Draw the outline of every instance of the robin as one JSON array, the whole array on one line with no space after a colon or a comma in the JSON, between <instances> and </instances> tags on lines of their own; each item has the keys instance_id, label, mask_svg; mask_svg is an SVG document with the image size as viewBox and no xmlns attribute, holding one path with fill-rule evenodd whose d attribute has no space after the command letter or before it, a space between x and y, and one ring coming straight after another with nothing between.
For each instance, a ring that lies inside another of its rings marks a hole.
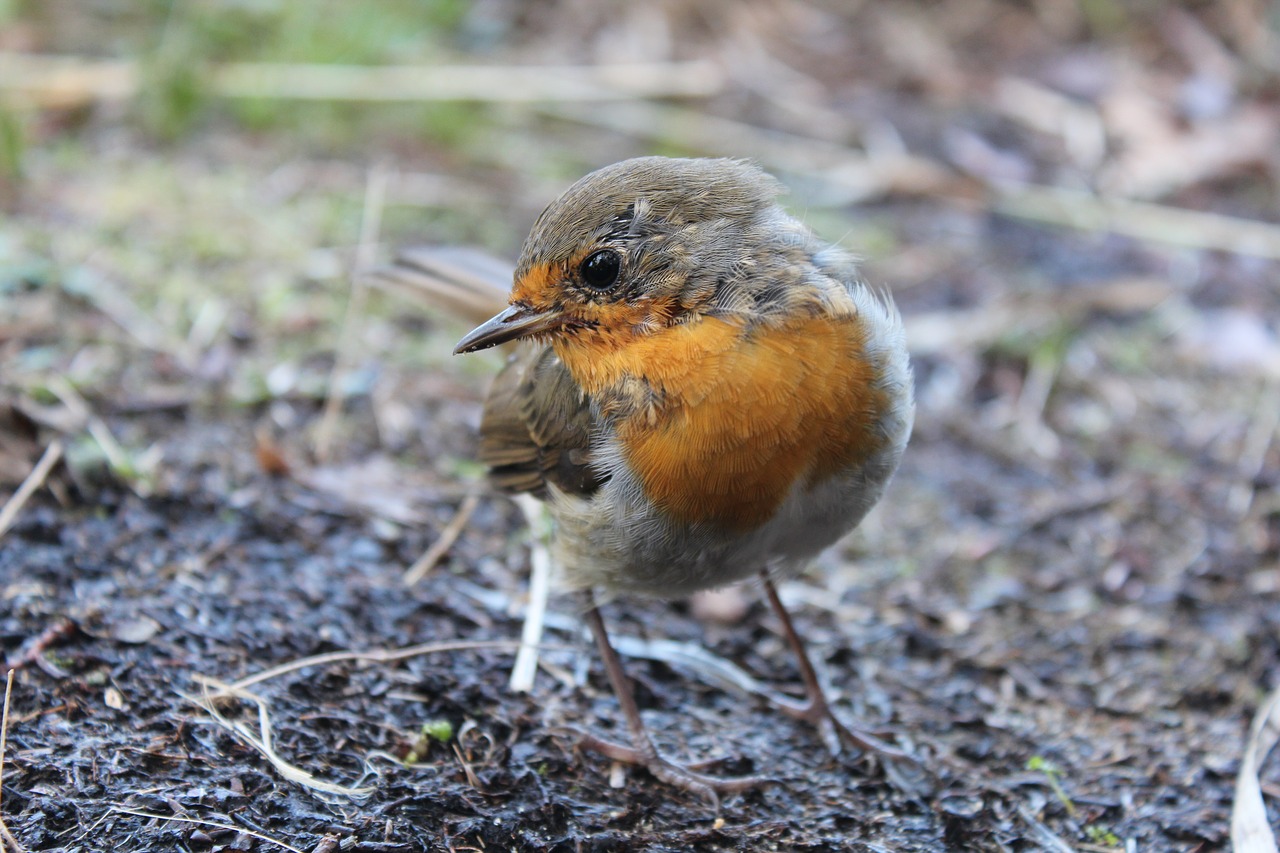
<instances>
[{"instance_id":1,"label":"robin","mask_svg":"<svg viewBox=\"0 0 1280 853\"><path fill-rule=\"evenodd\" d=\"M455 354L521 340L487 397L481 422L479 455L497 488L544 499L554 522L552 551L565 584L588 597L587 619L630 731L630 746L583 734L583 747L644 767L659 780L711 798L767 782L763 777L716 778L661 756L648 734L620 660L608 637L595 595L629 594L673 598L757 576L797 659L808 700L782 703L783 709L855 747L901 758L904 752L837 720L773 581L801 570L810 559L856 526L882 495L903 454L913 423L913 384L901 317L888 297L860 282L852 259L777 206L781 184L752 163L735 160L644 157L601 168L575 183L539 215L523 247L506 307L462 338ZM441 277L410 254L387 278L435 280ZM456 310L472 313L485 300L456 282L445 295Z\"/></svg>"}]
</instances>

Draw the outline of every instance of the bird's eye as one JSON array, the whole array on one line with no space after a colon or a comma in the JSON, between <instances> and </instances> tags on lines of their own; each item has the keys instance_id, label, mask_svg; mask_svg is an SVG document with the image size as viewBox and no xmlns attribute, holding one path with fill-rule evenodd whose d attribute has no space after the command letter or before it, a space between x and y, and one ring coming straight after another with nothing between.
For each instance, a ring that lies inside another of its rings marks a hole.
<instances>
[{"instance_id":1,"label":"bird's eye","mask_svg":"<svg viewBox=\"0 0 1280 853\"><path fill-rule=\"evenodd\" d=\"M602 291L611 288L617 281L621 267L621 257L617 251L610 249L604 249L595 252L590 255L580 264L579 271L582 281L590 288Z\"/></svg>"}]
</instances>

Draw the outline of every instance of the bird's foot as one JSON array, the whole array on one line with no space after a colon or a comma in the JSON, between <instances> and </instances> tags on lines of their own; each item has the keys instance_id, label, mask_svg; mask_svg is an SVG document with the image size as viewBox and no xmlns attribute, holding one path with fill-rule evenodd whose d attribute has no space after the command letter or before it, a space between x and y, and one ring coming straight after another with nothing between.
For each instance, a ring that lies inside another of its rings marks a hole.
<instances>
[{"instance_id":1,"label":"bird's foot","mask_svg":"<svg viewBox=\"0 0 1280 853\"><path fill-rule=\"evenodd\" d=\"M821 693L802 702L778 693L770 692L767 698L783 712L794 719L807 722L816 728L832 754L837 756L845 746L889 758L903 760L914 760L910 754L886 741L880 736L859 728L848 725L837 716Z\"/></svg>"},{"instance_id":2,"label":"bird's foot","mask_svg":"<svg viewBox=\"0 0 1280 853\"><path fill-rule=\"evenodd\" d=\"M661 755L648 737L639 739L640 746L628 746L577 730L573 730L580 747L603 755L615 761L644 768L658 780L672 786L702 796L719 812L721 795L739 793L771 784L777 784L777 780L762 776L720 777L708 775L699 771L716 762L683 765L670 761Z\"/></svg>"},{"instance_id":3,"label":"bird's foot","mask_svg":"<svg viewBox=\"0 0 1280 853\"><path fill-rule=\"evenodd\" d=\"M885 740L883 736L847 724L839 718L821 693L803 702L778 693L770 693L768 698L784 713L793 718L807 722L816 728L832 755L838 755L845 746L879 758L886 774L899 790L923 796L933 788L928 771L919 758Z\"/></svg>"}]
</instances>

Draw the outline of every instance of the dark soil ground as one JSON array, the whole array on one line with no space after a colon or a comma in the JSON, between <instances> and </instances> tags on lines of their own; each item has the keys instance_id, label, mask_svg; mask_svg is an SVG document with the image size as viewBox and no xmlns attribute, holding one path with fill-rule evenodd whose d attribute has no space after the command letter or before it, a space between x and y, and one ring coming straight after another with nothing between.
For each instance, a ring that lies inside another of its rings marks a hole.
<instances>
[{"instance_id":1,"label":"dark soil ground","mask_svg":"<svg viewBox=\"0 0 1280 853\"><path fill-rule=\"evenodd\" d=\"M24 850L645 851L1209 851L1227 847L1233 790L1252 715L1280 675L1280 446L1275 442L1280 263L1248 255L1032 225L971 189L948 197L890 193L857 207L812 202L815 227L868 254L867 279L893 289L911 333L920 401L916 433L891 492L860 530L784 591L845 715L896 739L921 760L929 790L907 791L874 759L829 755L815 732L685 663L628 658L645 717L672 756L721 759L716 772L768 774L781 784L708 804L574 747L573 726L622 736L616 705L570 599L557 598L536 690L523 696L506 689L527 575L526 525L511 502L484 491L471 457L483 388L498 359L447 357L461 327L411 303L375 293L347 328L354 356L338 377L348 394L327 459L314 451L349 289L343 273L358 231L365 172L346 158L291 148L288 138L214 129L163 148L110 114L43 130L0 238L0 351L5 483L16 485L55 435L67 441L67 457L0 540L0 654L14 670L0 816ZM429 147L402 150L384 221L384 249L419 239L480 241L510 255L533 216L579 165L530 182ZM749 612L733 624L697 618L689 604L618 600L605 613L618 636L688 642L784 688L798 680L774 619L748 588ZM246 698L216 701L222 722L194 701L215 687L307 656L349 650L382 656L309 665L255 683L280 758L323 783L368 791L319 790L250 747L265 718ZM1274 199L1228 173L1184 191L1180 203L1266 220ZM477 491L482 497L454 545L425 580L407 587L401 577ZM985 132L979 107L882 105L910 134L920 116ZM638 142L575 126L577 151L611 150L599 163L648 150ZM459 206L414 207L412 177L426 174ZM1262 773L1274 827L1280 770L1272 760ZM572 131L551 121L537 144L554 150ZM393 660L387 654L420 643L443 647ZM801 178L792 210L810 203Z\"/></svg>"}]
</instances>

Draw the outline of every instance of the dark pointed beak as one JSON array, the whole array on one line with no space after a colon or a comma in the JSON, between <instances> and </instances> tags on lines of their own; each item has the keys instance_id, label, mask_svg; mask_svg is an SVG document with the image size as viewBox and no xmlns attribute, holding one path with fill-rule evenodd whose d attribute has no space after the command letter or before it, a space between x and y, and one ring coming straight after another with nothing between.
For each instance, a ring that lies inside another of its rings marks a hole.
<instances>
[{"instance_id":1,"label":"dark pointed beak","mask_svg":"<svg viewBox=\"0 0 1280 853\"><path fill-rule=\"evenodd\" d=\"M563 314L555 310L539 311L518 303L511 306L471 331L455 347L454 354L474 352L514 340L552 331L562 327L565 321Z\"/></svg>"}]
</instances>

